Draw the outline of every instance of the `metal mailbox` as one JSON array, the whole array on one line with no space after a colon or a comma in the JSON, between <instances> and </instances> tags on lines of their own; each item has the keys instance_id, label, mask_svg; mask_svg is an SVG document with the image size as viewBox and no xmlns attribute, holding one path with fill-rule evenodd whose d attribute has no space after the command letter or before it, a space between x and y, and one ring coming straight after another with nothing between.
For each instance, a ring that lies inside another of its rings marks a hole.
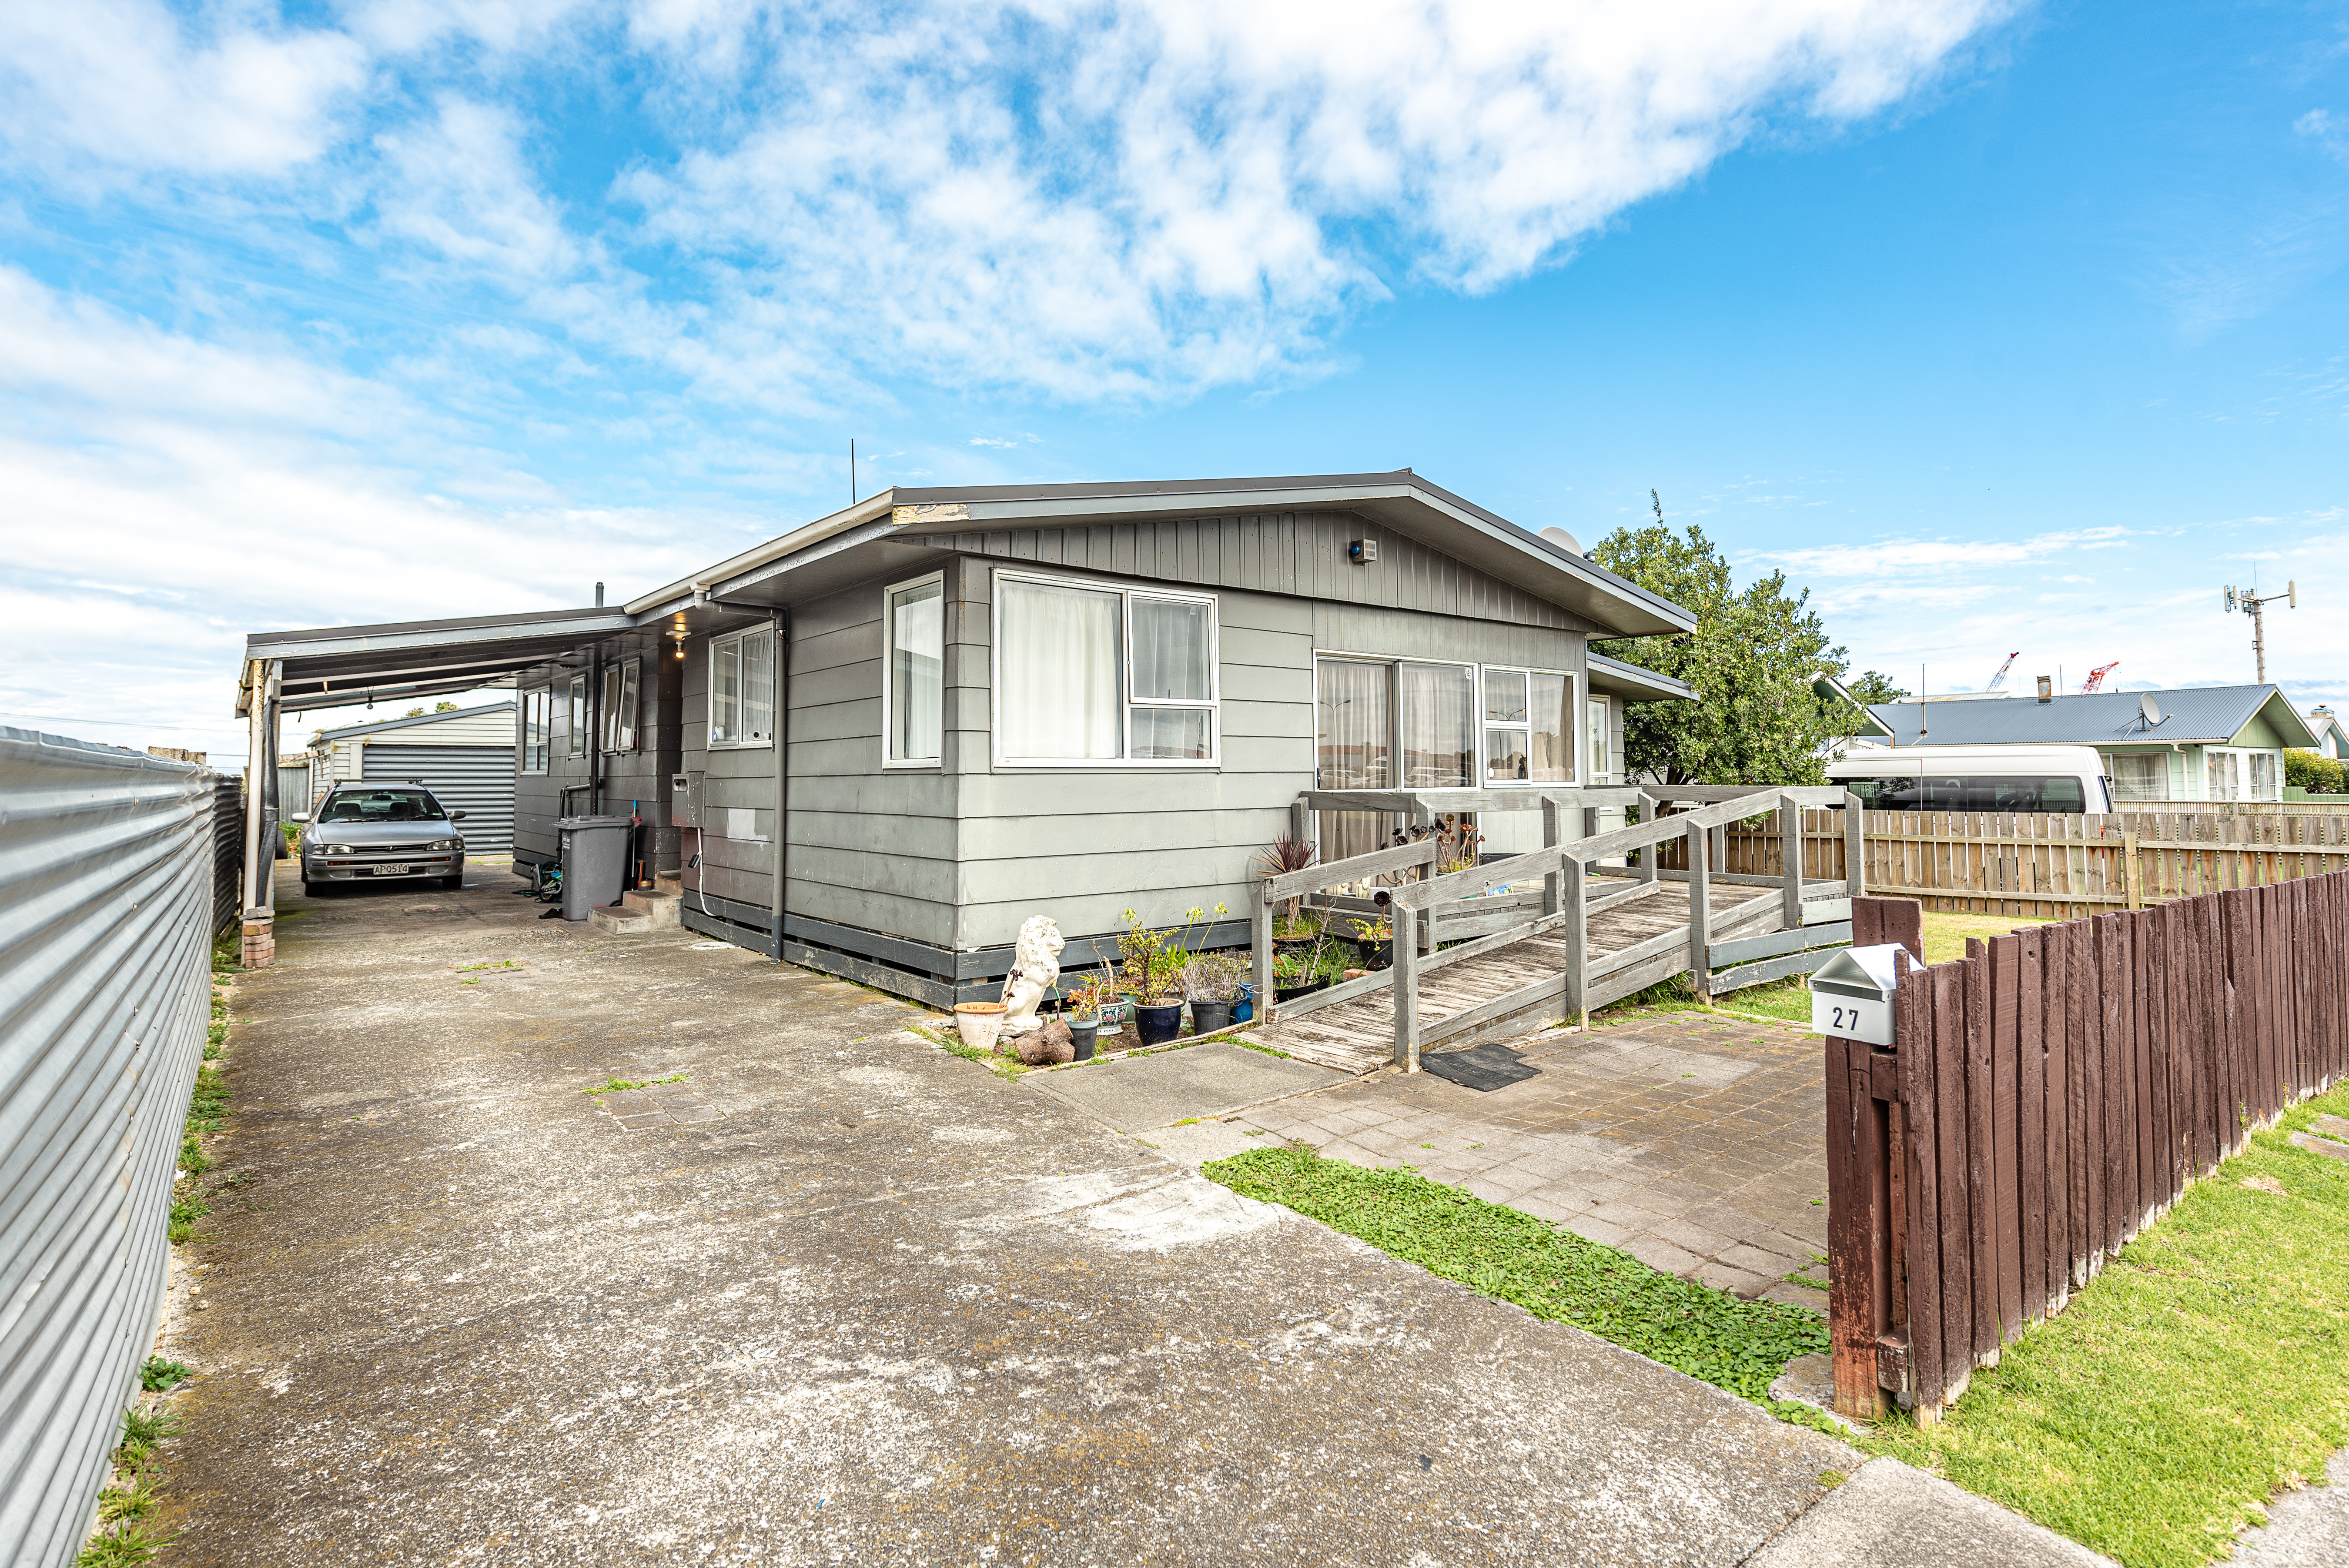
<instances>
[{"instance_id":1,"label":"metal mailbox","mask_svg":"<svg viewBox=\"0 0 2349 1568\"><path fill-rule=\"evenodd\" d=\"M1886 1047L1894 1045L1893 999L1897 983L1896 954L1906 951L1899 943L1850 948L1835 954L1810 976L1813 1031Z\"/></svg>"}]
</instances>

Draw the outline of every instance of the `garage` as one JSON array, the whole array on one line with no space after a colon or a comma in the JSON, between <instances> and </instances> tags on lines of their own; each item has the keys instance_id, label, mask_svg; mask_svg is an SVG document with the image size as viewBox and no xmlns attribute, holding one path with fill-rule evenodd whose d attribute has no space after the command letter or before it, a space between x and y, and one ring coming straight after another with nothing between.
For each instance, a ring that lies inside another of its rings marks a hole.
<instances>
[{"instance_id":1,"label":"garage","mask_svg":"<svg viewBox=\"0 0 2349 1568\"><path fill-rule=\"evenodd\" d=\"M320 791L333 781L414 781L429 788L448 810L468 813L461 828L469 856L507 853L512 847L515 806L514 705L509 700L476 707L415 716L326 732L318 738L326 767L313 769Z\"/></svg>"}]
</instances>

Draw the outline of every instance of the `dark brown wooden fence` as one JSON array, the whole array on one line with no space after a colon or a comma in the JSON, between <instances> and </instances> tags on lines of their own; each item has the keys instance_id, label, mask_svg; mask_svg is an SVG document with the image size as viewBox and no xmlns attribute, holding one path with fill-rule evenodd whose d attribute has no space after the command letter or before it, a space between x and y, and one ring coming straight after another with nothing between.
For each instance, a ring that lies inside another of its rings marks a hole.
<instances>
[{"instance_id":1,"label":"dark brown wooden fence","mask_svg":"<svg viewBox=\"0 0 2349 1568\"><path fill-rule=\"evenodd\" d=\"M1831 1329L1839 1411L1872 1420L1888 1395L1928 1422L2030 1325L2061 1308L2113 1253L2290 1103L2337 1083L2349 1069L2349 872L2334 872L2034 928L1970 944L1967 958L1920 968L1902 960L1892 1048L1826 1038ZM1905 900L1856 900L1854 943L1914 942L1918 906Z\"/></svg>"}]
</instances>

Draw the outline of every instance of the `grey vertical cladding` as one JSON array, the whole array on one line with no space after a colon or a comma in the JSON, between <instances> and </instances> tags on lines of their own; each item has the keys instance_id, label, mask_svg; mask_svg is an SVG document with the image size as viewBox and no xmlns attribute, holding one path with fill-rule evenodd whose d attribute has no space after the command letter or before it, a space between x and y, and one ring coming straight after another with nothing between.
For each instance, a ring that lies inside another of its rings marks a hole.
<instances>
[{"instance_id":1,"label":"grey vertical cladding","mask_svg":"<svg viewBox=\"0 0 2349 1568\"><path fill-rule=\"evenodd\" d=\"M175 1159L207 1031L219 778L206 769L13 729L0 732L0 1562L57 1568L76 1561L153 1332L168 1262L167 1225Z\"/></svg>"},{"instance_id":2,"label":"grey vertical cladding","mask_svg":"<svg viewBox=\"0 0 2349 1568\"><path fill-rule=\"evenodd\" d=\"M1561 608L1355 513L1261 514L905 536L905 542L992 558L1201 586L1223 587L1516 624L1586 631L1589 628ZM1354 564L1348 548L1358 538L1377 542L1378 561Z\"/></svg>"}]
</instances>

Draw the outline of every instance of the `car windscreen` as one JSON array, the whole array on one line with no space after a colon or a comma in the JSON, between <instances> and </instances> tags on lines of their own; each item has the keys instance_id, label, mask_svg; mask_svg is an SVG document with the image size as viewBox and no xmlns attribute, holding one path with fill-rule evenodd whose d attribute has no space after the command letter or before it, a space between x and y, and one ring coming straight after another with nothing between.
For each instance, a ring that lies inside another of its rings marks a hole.
<instances>
[{"instance_id":1,"label":"car windscreen","mask_svg":"<svg viewBox=\"0 0 2349 1568\"><path fill-rule=\"evenodd\" d=\"M317 820L322 823L371 823L446 821L446 813L433 797L422 789L385 789L338 791L326 800Z\"/></svg>"},{"instance_id":2,"label":"car windscreen","mask_svg":"<svg viewBox=\"0 0 2349 1568\"><path fill-rule=\"evenodd\" d=\"M2091 809L2081 779L2073 776L1956 776L1931 774L1843 780L1869 810L1958 812L2038 812L2083 813Z\"/></svg>"}]
</instances>

